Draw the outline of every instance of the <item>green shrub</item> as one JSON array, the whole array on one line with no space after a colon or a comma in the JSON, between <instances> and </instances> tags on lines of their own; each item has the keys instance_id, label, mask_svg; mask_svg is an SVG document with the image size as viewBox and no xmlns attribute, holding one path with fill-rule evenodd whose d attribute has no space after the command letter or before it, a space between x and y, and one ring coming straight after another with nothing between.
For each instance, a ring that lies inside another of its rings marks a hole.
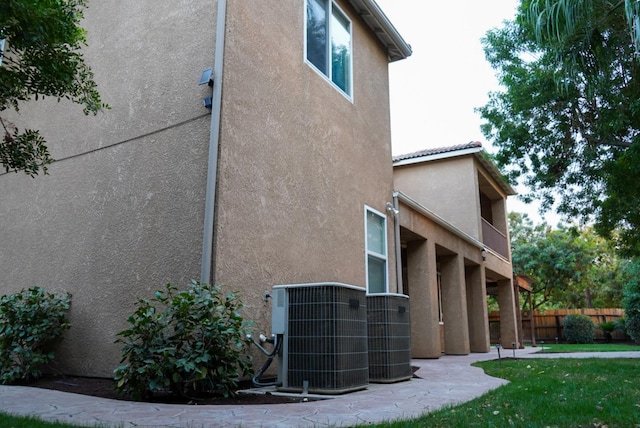
<instances>
[{"instance_id":1,"label":"green shrub","mask_svg":"<svg viewBox=\"0 0 640 428\"><path fill-rule=\"evenodd\" d=\"M131 326L119 333L116 342L124 345L120 366L115 369L116 388L119 392L139 400L160 392L171 392L185 397L194 392L212 392L226 396L234 395L238 380L243 376L251 376L253 372L250 360L245 351L250 342L247 336L247 324L238 312L243 305L234 294L221 295L221 288L192 281L184 292L169 284L162 290L156 291L154 299L149 300L144 299L137 302L137 311L127 319Z\"/></svg>"},{"instance_id":2,"label":"green shrub","mask_svg":"<svg viewBox=\"0 0 640 428\"><path fill-rule=\"evenodd\" d=\"M0 297L0 381L4 384L9 384L20 380L24 381L37 378L41 375L40 367L54 360L54 353L45 351L48 344L61 336L63 332L70 327L67 317L71 297L70 293L58 294L49 293L39 287L34 287L17 293Z\"/></svg>"},{"instance_id":3,"label":"green shrub","mask_svg":"<svg viewBox=\"0 0 640 428\"><path fill-rule=\"evenodd\" d=\"M595 336L595 325L591 318L585 315L579 314L572 314L564 317L563 319L564 335L568 343L584 344L593 343Z\"/></svg>"},{"instance_id":4,"label":"green shrub","mask_svg":"<svg viewBox=\"0 0 640 428\"><path fill-rule=\"evenodd\" d=\"M614 319L615 327L616 325L615 330L622 332L623 334L628 336L626 328L626 321L625 317L622 317L615 320Z\"/></svg>"},{"instance_id":5,"label":"green shrub","mask_svg":"<svg viewBox=\"0 0 640 428\"><path fill-rule=\"evenodd\" d=\"M633 340L638 343L640 343L640 313L632 316L626 317L625 327L628 335Z\"/></svg>"},{"instance_id":6,"label":"green shrub","mask_svg":"<svg viewBox=\"0 0 640 428\"><path fill-rule=\"evenodd\" d=\"M612 321L606 321L599 324L598 327L604 334L607 342L611 342L613 338L612 333L618 328L618 324L616 322Z\"/></svg>"},{"instance_id":7,"label":"green shrub","mask_svg":"<svg viewBox=\"0 0 640 428\"><path fill-rule=\"evenodd\" d=\"M626 333L636 342L640 343L640 261L634 260L625 267L625 271L627 280L623 288L623 304L625 311L625 323Z\"/></svg>"}]
</instances>

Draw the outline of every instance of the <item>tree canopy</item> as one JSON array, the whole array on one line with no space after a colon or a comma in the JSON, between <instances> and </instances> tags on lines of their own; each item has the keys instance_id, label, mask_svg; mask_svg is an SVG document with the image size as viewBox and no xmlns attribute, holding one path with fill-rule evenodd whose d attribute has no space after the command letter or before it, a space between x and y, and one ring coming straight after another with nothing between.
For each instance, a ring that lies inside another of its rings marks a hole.
<instances>
[{"instance_id":1,"label":"tree canopy","mask_svg":"<svg viewBox=\"0 0 640 428\"><path fill-rule=\"evenodd\" d=\"M3 136L0 142L0 161L6 171L22 171L32 176L47 172L46 166L52 162L45 140L38 131L28 129L21 132L15 125L1 116L8 109L18 110L21 102L48 96L68 100L83 106L85 114L94 114L108 106L102 103L91 69L84 61L81 49L86 43L86 32L79 24L86 4L85 0L0 0L0 40L4 40L4 52L0 51L0 123Z\"/></svg>"},{"instance_id":2,"label":"tree canopy","mask_svg":"<svg viewBox=\"0 0 640 428\"><path fill-rule=\"evenodd\" d=\"M531 189L524 200L541 199L543 209L554 209L568 217L595 221L596 230L605 237L618 237L620 248L631 254L640 254L640 187L636 183L640 169L640 91L638 51L640 44L640 5L636 1L572 0L522 0L515 18L500 28L489 31L483 41L487 59L495 70L503 89L490 94L488 104L478 109L484 121L483 132L498 150L496 160L512 180L520 180Z\"/></svg>"},{"instance_id":3,"label":"tree canopy","mask_svg":"<svg viewBox=\"0 0 640 428\"><path fill-rule=\"evenodd\" d=\"M509 213L513 269L514 273L528 276L534 280L532 287L532 297L534 309L567 308L620 307L622 298L624 284L628 280L624 268L629 261L619 257L609 241L599 236L589 227L582 228L568 227L563 225L553 228L545 223L535 225L526 214Z\"/></svg>"}]
</instances>

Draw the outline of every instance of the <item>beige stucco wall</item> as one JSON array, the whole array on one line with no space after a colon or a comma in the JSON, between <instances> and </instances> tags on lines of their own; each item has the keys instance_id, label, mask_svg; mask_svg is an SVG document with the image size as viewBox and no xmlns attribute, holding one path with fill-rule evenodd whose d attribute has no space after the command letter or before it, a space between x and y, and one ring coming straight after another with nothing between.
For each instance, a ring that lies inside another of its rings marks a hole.
<instances>
[{"instance_id":1,"label":"beige stucco wall","mask_svg":"<svg viewBox=\"0 0 640 428\"><path fill-rule=\"evenodd\" d=\"M86 60L92 67L103 98L113 108L96 116L84 117L79 107L53 100L26 103L13 119L20 128L39 128L47 140L53 157L60 160L49 167L49 175L33 179L21 173L0 175L1 257L0 293L4 294L36 285L52 290L70 291L73 295L70 329L56 354L62 371L83 375L110 376L120 360L120 348L113 344L115 333L127 327L126 318L134 309L134 301L149 296L167 282L182 285L192 278L199 278L203 215L204 189L210 117L202 105L202 98L211 89L197 86L201 70L211 66L213 61L215 1L187 0L180 2L149 0L128 1L115 0L107 2L90 1L83 25L89 30Z\"/></svg>"},{"instance_id":2,"label":"beige stucco wall","mask_svg":"<svg viewBox=\"0 0 640 428\"><path fill-rule=\"evenodd\" d=\"M484 263L485 267L489 273L488 274L488 280L493 281L501 280L506 279L511 279L513 276L512 266L510 262L503 257L491 251L489 251L486 256L486 260Z\"/></svg>"},{"instance_id":3,"label":"beige stucco wall","mask_svg":"<svg viewBox=\"0 0 640 428\"><path fill-rule=\"evenodd\" d=\"M179 286L200 275L200 270L210 118L201 101L212 89L197 84L202 70L213 65L216 1L212 1L118 0L107 2L90 1L84 26L90 30L86 55L104 99L113 108L94 117L84 117L78 107L52 101L25 104L15 120L19 127L41 128L56 159L48 175L32 179L22 174L0 174L2 234L0 294L36 285L73 293L70 329L56 355L63 373L110 377L120 358L120 347L113 344L115 333L127 327L126 319L138 298L149 298L168 281ZM246 305L244 317L257 321L256 329L269 334L271 303L263 301L263 292L281 283L333 281L365 286L364 204L383 212L392 192L387 59L384 49L346 4L339 2L353 22L353 101L348 99L303 61L304 0L296 0L276 9L270 2L228 1L228 10L214 253L215 282L239 293ZM388 218L390 291L396 291L392 219Z\"/></svg>"},{"instance_id":4,"label":"beige stucco wall","mask_svg":"<svg viewBox=\"0 0 640 428\"><path fill-rule=\"evenodd\" d=\"M278 284L334 281L365 287L364 204L385 213L385 202L391 201L392 183L387 60L385 51L348 5L338 2L353 23L353 102L304 61L304 1L298 0L286 8L274 8L268 2L228 2L228 34L226 42L216 228L215 233L215 281L239 291L248 304L247 310L257 322L257 328L269 333L271 304L262 300L263 292ZM395 292L392 227L392 220L388 217L389 277Z\"/></svg>"},{"instance_id":5,"label":"beige stucco wall","mask_svg":"<svg viewBox=\"0 0 640 428\"><path fill-rule=\"evenodd\" d=\"M438 358L442 351L451 354L465 354L471 352L486 352L489 347L489 335L486 303L485 268L481 249L447 230L415 210L401 203L400 208L401 241L407 246L408 268L407 276L409 283L405 285L410 297L412 332L412 357L417 358ZM443 273L443 282L444 344L440 340L440 328L438 320L437 282L436 277L438 261ZM467 271L472 273L474 269L478 270L475 275L466 276Z\"/></svg>"},{"instance_id":6,"label":"beige stucco wall","mask_svg":"<svg viewBox=\"0 0 640 428\"><path fill-rule=\"evenodd\" d=\"M509 238L506 207L506 194L476 158L472 154L438 160L394 167L394 183L395 189L407 195L463 232L482 242L482 225L479 192L479 173L491 188L491 194L502 198L492 203L494 226ZM487 259L484 264L488 270L492 271L490 280L499 279L508 279L512 277L512 269L510 261L510 249L509 247L507 259L490 250L486 255Z\"/></svg>"},{"instance_id":7,"label":"beige stucco wall","mask_svg":"<svg viewBox=\"0 0 640 428\"><path fill-rule=\"evenodd\" d=\"M477 239L481 237L480 212L476 167L472 156L461 156L421 163L394 167L394 188L406 194L462 231Z\"/></svg>"},{"instance_id":8,"label":"beige stucco wall","mask_svg":"<svg viewBox=\"0 0 640 428\"><path fill-rule=\"evenodd\" d=\"M510 286L513 275L509 249L506 258L489 248L483 255L479 247L441 227L423 215L406 206L401 204L401 221L403 241L407 246L409 289L412 312L412 339L414 357L438 357L442 348L447 353L487 352L489 348L489 336L486 295L486 282L497 282L500 286L500 309L511 316L501 326L501 337L517 337L516 325L513 321L516 311ZM473 155L467 155L395 167L394 172L394 184L395 188L472 238L482 242L482 225L479 193L480 189L493 199L492 210L494 226L505 233L508 243L508 226L506 222L506 193ZM436 325L433 320L437 315L437 307L434 302L436 248L441 248L440 266L442 274L443 296L447 301L444 310L444 346L436 341Z\"/></svg>"}]
</instances>

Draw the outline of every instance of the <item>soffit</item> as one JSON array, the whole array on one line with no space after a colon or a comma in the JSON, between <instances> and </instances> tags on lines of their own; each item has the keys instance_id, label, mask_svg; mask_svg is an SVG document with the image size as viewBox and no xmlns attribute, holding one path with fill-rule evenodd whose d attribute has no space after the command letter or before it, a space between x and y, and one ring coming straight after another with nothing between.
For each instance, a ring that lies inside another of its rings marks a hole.
<instances>
[{"instance_id":1,"label":"soffit","mask_svg":"<svg viewBox=\"0 0 640 428\"><path fill-rule=\"evenodd\" d=\"M479 162L495 181L505 193L507 196L517 195L517 193L510 184L507 183L505 178L502 174L493 163L488 160L483 156L482 152L477 152L479 153L474 154L476 158Z\"/></svg>"},{"instance_id":2,"label":"soffit","mask_svg":"<svg viewBox=\"0 0 640 428\"><path fill-rule=\"evenodd\" d=\"M405 41L384 13L374 0L347 0L352 6L363 20L387 49L389 62L405 59L412 54L411 46Z\"/></svg>"}]
</instances>

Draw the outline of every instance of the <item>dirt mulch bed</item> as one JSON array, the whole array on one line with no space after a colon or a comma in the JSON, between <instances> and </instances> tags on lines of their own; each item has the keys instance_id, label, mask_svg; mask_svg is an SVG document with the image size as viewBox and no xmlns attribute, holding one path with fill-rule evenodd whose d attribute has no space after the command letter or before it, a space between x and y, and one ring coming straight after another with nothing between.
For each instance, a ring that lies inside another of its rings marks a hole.
<instances>
[{"instance_id":1,"label":"dirt mulch bed","mask_svg":"<svg viewBox=\"0 0 640 428\"><path fill-rule=\"evenodd\" d=\"M86 377L46 375L38 379L25 384L24 386L54 390L112 399L127 400L117 393L115 389L115 381L111 379ZM181 397L169 394L158 394L146 402L174 404L209 405L250 405L295 403L302 402L303 398L266 394L249 394L241 393L234 397L227 398L213 395L200 395L196 397ZM250 382L245 385L240 385L241 390L251 388Z\"/></svg>"},{"instance_id":2,"label":"dirt mulch bed","mask_svg":"<svg viewBox=\"0 0 640 428\"><path fill-rule=\"evenodd\" d=\"M26 386L80 394L111 399L128 400L117 393L115 389L115 380L104 378L51 375L46 375L38 379L30 382ZM313 398L305 398L301 396L288 396L268 394L251 394L241 393L234 397L223 397L211 395L203 395L188 398L167 394L162 395L158 394L146 401L154 403L208 405L252 405L297 403L305 401L313 401ZM240 390L252 388L252 383L248 381L239 385ZM414 373L413 377L420 378L415 373L419 368L412 367Z\"/></svg>"}]
</instances>

